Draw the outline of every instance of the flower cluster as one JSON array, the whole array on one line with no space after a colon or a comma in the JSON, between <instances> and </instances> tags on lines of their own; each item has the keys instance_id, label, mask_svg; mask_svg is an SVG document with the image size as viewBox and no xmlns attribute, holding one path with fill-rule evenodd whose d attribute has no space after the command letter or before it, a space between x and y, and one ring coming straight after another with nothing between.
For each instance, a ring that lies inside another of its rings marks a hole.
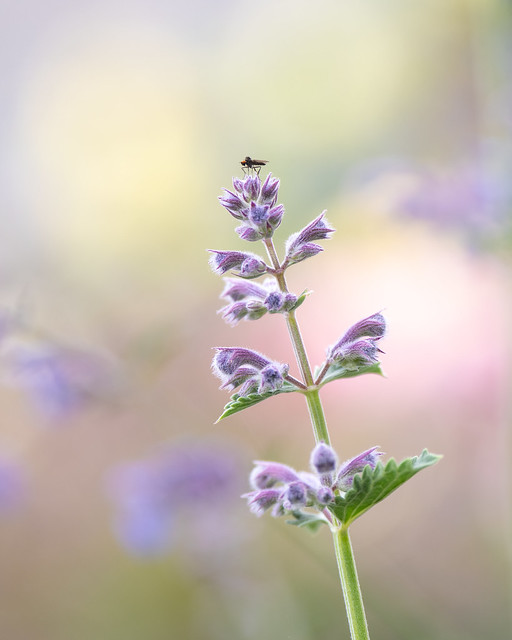
<instances>
[{"instance_id":1,"label":"flower cluster","mask_svg":"<svg viewBox=\"0 0 512 640\"><path fill-rule=\"evenodd\" d=\"M298 514L308 507L321 512L333 503L336 495L342 495L351 488L356 474L361 473L367 464L374 469L382 453L374 447L339 465L337 455L331 447L323 443L319 443L312 452L310 460L311 472L298 472L286 465L275 462L256 461L250 479L253 491L242 495L247 499L251 511L260 516L270 508L273 516L277 517L290 513Z\"/></svg>"},{"instance_id":2,"label":"flower cluster","mask_svg":"<svg viewBox=\"0 0 512 640\"><path fill-rule=\"evenodd\" d=\"M289 369L288 365L271 361L258 352L239 347L232 347L226 348L218 347L213 359L212 366L214 374L222 380L221 388L233 390L240 386L238 393L241 397L256 392L260 394L269 391L274 391L282 387Z\"/></svg>"},{"instance_id":3,"label":"flower cluster","mask_svg":"<svg viewBox=\"0 0 512 640\"><path fill-rule=\"evenodd\" d=\"M236 230L237 234L244 240L252 242L272 237L275 230L280 224L284 213L284 205L276 205L279 186L279 180L274 178L270 172L262 184L258 175L249 175L244 179L234 178L233 182L234 192L225 189L225 195L219 198L220 202L234 218L243 222Z\"/></svg>"},{"instance_id":4,"label":"flower cluster","mask_svg":"<svg viewBox=\"0 0 512 640\"><path fill-rule=\"evenodd\" d=\"M362 367L378 363L378 353L384 353L378 348L377 343L385 334L386 328L386 323L384 318L381 313L376 313L360 321L352 326L335 345L331 346L327 351L327 363L331 364L335 363L340 366L348 370L356 370Z\"/></svg>"},{"instance_id":5,"label":"flower cluster","mask_svg":"<svg viewBox=\"0 0 512 640\"><path fill-rule=\"evenodd\" d=\"M228 323L234 325L243 319L248 320L255 320L268 313L275 313L291 311L297 304L298 299L296 295L279 291L276 281L272 278L265 279L262 284L229 278L225 278L226 287L220 296L231 302L219 311Z\"/></svg>"},{"instance_id":6,"label":"flower cluster","mask_svg":"<svg viewBox=\"0 0 512 640\"><path fill-rule=\"evenodd\" d=\"M301 230L293 234L287 241L285 256L281 264L271 242L273 234L281 222L285 207L277 204L279 181L270 174L262 182L257 174L249 174L243 179L233 178L233 191L225 189L225 194L219 198L220 202L233 217L243 223L235 230L242 239L251 242L263 240L272 262L269 266L262 257L250 252L210 250L210 266L216 274L225 275L229 272L233 277L225 277L225 287L221 295L229 303L218 311L227 323L235 325L242 320L256 320L267 314L290 314L304 301L306 291L300 297L287 290L284 278L285 268L320 253L322 248L317 241L329 238L334 231L328 224L324 212ZM222 381L222 388L233 390L240 386L238 394L244 396L254 392L261 393L280 389L288 373L289 366L274 362L256 352L237 347L227 348L218 348L212 364L213 371ZM262 283L248 282L265 274L269 276ZM289 381L296 385L302 384L290 377Z\"/></svg>"}]
</instances>

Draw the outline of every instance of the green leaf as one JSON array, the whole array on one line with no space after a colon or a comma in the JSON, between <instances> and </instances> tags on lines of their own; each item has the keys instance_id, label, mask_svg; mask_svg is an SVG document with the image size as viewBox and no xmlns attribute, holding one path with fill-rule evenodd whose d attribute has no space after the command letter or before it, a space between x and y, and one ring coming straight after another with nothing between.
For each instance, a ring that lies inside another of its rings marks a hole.
<instances>
[{"instance_id":1,"label":"green leaf","mask_svg":"<svg viewBox=\"0 0 512 640\"><path fill-rule=\"evenodd\" d=\"M329 507L332 513L346 526L350 524L373 506L381 501L421 470L438 462L442 456L430 453L425 449L420 456L405 459L398 465L394 459L389 460L385 466L379 461L374 469L367 465L361 474L354 476L353 486L343 497L337 496L335 500L335 506Z\"/></svg>"},{"instance_id":2,"label":"green leaf","mask_svg":"<svg viewBox=\"0 0 512 640\"><path fill-rule=\"evenodd\" d=\"M289 382L285 381L282 387L275 391L271 391L260 394L256 393L252 393L246 396L239 396L239 394L234 394L224 408L223 412L217 420L216 423L225 418L250 407L270 397L285 393L289 393L298 391L297 387Z\"/></svg>"},{"instance_id":3,"label":"green leaf","mask_svg":"<svg viewBox=\"0 0 512 640\"><path fill-rule=\"evenodd\" d=\"M315 532L324 524L329 524L327 518L323 515L319 513L315 514L296 511L291 514L295 519L293 520L287 520L286 523L292 525L297 526L303 528L308 528L310 531Z\"/></svg>"},{"instance_id":4,"label":"green leaf","mask_svg":"<svg viewBox=\"0 0 512 640\"><path fill-rule=\"evenodd\" d=\"M349 370L341 366L334 364L330 366L326 374L320 383L320 387L334 380L345 378L349 378L371 373L377 374L383 376L385 375L382 371L380 363L371 365L354 370ZM315 379L320 372L320 368L317 368L314 375Z\"/></svg>"},{"instance_id":5,"label":"green leaf","mask_svg":"<svg viewBox=\"0 0 512 640\"><path fill-rule=\"evenodd\" d=\"M311 294L312 292L306 289L300 295L297 300L295 304L291 310L294 311L300 307L305 300L307 296Z\"/></svg>"}]
</instances>

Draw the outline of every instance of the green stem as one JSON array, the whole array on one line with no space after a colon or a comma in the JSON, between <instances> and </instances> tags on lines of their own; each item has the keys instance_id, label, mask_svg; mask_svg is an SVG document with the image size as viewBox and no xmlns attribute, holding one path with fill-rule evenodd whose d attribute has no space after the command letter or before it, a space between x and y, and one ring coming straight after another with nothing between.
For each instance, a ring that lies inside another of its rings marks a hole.
<instances>
[{"instance_id":1,"label":"green stem","mask_svg":"<svg viewBox=\"0 0 512 640\"><path fill-rule=\"evenodd\" d=\"M351 545L348 529L343 526L333 532L335 551L341 583L342 587L352 640L369 640L369 635L361 592Z\"/></svg>"},{"instance_id":2,"label":"green stem","mask_svg":"<svg viewBox=\"0 0 512 640\"><path fill-rule=\"evenodd\" d=\"M323 408L320 400L318 387L314 383L313 377L306 350L294 311L291 311L286 314L286 322L298 365L300 369L306 389L304 392L313 428L316 443L323 442L329 445L330 440ZM269 238L264 240L265 245L275 271L274 275L282 292L288 293L288 290L283 268L281 266L274 246L272 240Z\"/></svg>"},{"instance_id":3,"label":"green stem","mask_svg":"<svg viewBox=\"0 0 512 640\"><path fill-rule=\"evenodd\" d=\"M333 533L335 551L352 640L369 640L368 631L360 587L350 540L347 528L340 525ZM303 392L306 398L316 442L323 442L329 445L330 440L324 413L319 394L319 387L315 384L305 347L294 311L286 313L287 325L299 367L301 371L306 388ZM288 293L284 270L280 263L271 238L264 241L274 269L274 275L282 292ZM325 374L326 367L319 376L319 382Z\"/></svg>"}]
</instances>

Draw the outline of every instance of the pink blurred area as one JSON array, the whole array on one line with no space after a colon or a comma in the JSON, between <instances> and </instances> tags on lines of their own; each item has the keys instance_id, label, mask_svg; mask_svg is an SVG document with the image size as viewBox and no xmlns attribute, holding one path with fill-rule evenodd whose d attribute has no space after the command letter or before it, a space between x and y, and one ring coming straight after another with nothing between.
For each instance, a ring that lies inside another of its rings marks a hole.
<instances>
[{"instance_id":1,"label":"pink blurred area","mask_svg":"<svg viewBox=\"0 0 512 640\"><path fill-rule=\"evenodd\" d=\"M297 369L283 319L276 315L229 328L218 314L222 281L208 270L206 249L260 250L242 243L233 232L235 222L216 200L247 154L270 159L267 168L281 180L280 200L287 209L275 239L280 253L287 237L324 211L337 232L321 254L289 269L291 291L312 291L297 313L311 361L320 366L327 348L359 319L381 310L389 322L382 361L386 377L367 376L331 383L322 392L333 445L343 461L376 444L397 460L427 449L445 456L353 526L352 535L372 633L377 640L509 638L510 526L510 157L510 11L502 1L438 0L429 3L321 2L250 3L161 0L91 3L25 0L0 7L0 148L0 454L21 473L19 501L0 514L0 637L24 640L140 639L295 638L349 637L328 531L313 536L269 518L256 519L237 498L249 488L244 480L233 486L224 521L235 525L218 548L196 542L220 522L189 510L179 513L179 536L164 555L147 560L128 554L114 535L115 510L106 485L113 467L147 459L163 448L216 441L249 473L253 459L274 459L305 470L314 443L304 401L297 393L279 396L213 425L229 397L209 371L214 346L247 346ZM64 369L30 369L30 377L14 379L4 357L21 344L40 353L64 356ZM32 392L42 390L74 398L58 416L46 412ZM14 318L17 332L6 341L3 331Z\"/></svg>"}]
</instances>

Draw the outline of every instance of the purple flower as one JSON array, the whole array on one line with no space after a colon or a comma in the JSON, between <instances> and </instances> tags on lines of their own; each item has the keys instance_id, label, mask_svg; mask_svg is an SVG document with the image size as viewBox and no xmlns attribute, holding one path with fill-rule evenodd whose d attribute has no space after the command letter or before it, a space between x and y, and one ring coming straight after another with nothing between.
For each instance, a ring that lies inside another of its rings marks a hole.
<instances>
[{"instance_id":1,"label":"purple flower","mask_svg":"<svg viewBox=\"0 0 512 640\"><path fill-rule=\"evenodd\" d=\"M318 240L328 239L335 230L328 227L328 222L324 216L324 212L300 231L293 234L288 238L286 245L286 264L293 264L315 255L324 249L313 241Z\"/></svg>"},{"instance_id":2,"label":"purple flower","mask_svg":"<svg viewBox=\"0 0 512 640\"><path fill-rule=\"evenodd\" d=\"M339 466L337 456L333 449L324 443L319 443L312 452L310 462L314 473L298 472L282 463L257 461L250 477L250 481L254 490L241 496L248 499L250 510L259 515L272 507L272 515L276 517L291 513L299 514L306 509L322 512L334 502L336 495L342 495L352 487L355 474L362 472L367 464L374 469L382 453L377 451L378 447L373 447Z\"/></svg>"},{"instance_id":3,"label":"purple flower","mask_svg":"<svg viewBox=\"0 0 512 640\"><path fill-rule=\"evenodd\" d=\"M328 362L337 364L348 370L356 370L362 367L371 365L379 362L378 353L383 353L377 346L377 341L381 339L385 334L386 328L386 323L384 318L381 313L377 313L360 321L351 327L337 343L329 348L327 352L327 358Z\"/></svg>"},{"instance_id":4,"label":"purple flower","mask_svg":"<svg viewBox=\"0 0 512 640\"><path fill-rule=\"evenodd\" d=\"M258 389L258 393L261 394L267 392L272 392L281 388L283 384L284 378L288 371L288 365L283 365L276 363L270 363L260 371L260 383Z\"/></svg>"},{"instance_id":5,"label":"purple flower","mask_svg":"<svg viewBox=\"0 0 512 640\"><path fill-rule=\"evenodd\" d=\"M114 470L109 479L109 488L118 510L115 525L116 532L123 545L134 553L145 554L161 553L172 546L178 535L178 521L185 522L193 519L186 516L190 511L201 519L214 515L218 516L219 523L233 505L239 474L238 467L231 451L198 445L189 445L166 449L149 458L126 464ZM209 539L224 535L221 528L208 528ZM194 535L193 527L189 527L185 535Z\"/></svg>"},{"instance_id":6,"label":"purple flower","mask_svg":"<svg viewBox=\"0 0 512 640\"><path fill-rule=\"evenodd\" d=\"M246 213L246 220L244 224L235 229L240 238L249 241L255 241L272 237L275 230L280 224L284 213L284 209L283 205L279 205L271 207L267 204L258 204L251 202L250 206Z\"/></svg>"},{"instance_id":7,"label":"purple flower","mask_svg":"<svg viewBox=\"0 0 512 640\"><path fill-rule=\"evenodd\" d=\"M226 286L221 295L221 297L235 302L249 298L264 300L268 292L265 285L266 280L261 284L233 278L224 278Z\"/></svg>"},{"instance_id":8,"label":"purple flower","mask_svg":"<svg viewBox=\"0 0 512 640\"><path fill-rule=\"evenodd\" d=\"M226 278L226 287L220 296L233 302L222 308L220 312L226 321L233 325L237 324L241 320L255 320L268 313L290 312L297 303L297 296L290 293L283 293L278 290L276 281L272 278L268 278L261 284L254 283L230 278Z\"/></svg>"},{"instance_id":9,"label":"purple flower","mask_svg":"<svg viewBox=\"0 0 512 640\"><path fill-rule=\"evenodd\" d=\"M378 447L372 447L372 448L345 462L339 468L336 480L336 487L343 491L347 491L352 487L354 478L355 475L362 472L367 465L374 469L379 459L383 454L383 452L377 451Z\"/></svg>"},{"instance_id":10,"label":"purple flower","mask_svg":"<svg viewBox=\"0 0 512 640\"><path fill-rule=\"evenodd\" d=\"M420 169L409 176L412 184L411 188L398 203L399 209L410 217L429 220L441 226L466 228L470 230L483 231L490 230L497 221L496 216L502 195L498 180L478 167L470 165L450 168L438 172Z\"/></svg>"},{"instance_id":11,"label":"purple flower","mask_svg":"<svg viewBox=\"0 0 512 640\"><path fill-rule=\"evenodd\" d=\"M233 326L243 319L248 320L257 320L267 313L267 309L263 303L256 301L243 302L241 301L226 306L220 310L224 319Z\"/></svg>"},{"instance_id":12,"label":"purple flower","mask_svg":"<svg viewBox=\"0 0 512 640\"><path fill-rule=\"evenodd\" d=\"M337 456L334 450L329 446L322 442L319 442L312 452L310 460L310 467L320 476L322 484L327 485L332 485L332 478L338 462Z\"/></svg>"},{"instance_id":13,"label":"purple flower","mask_svg":"<svg viewBox=\"0 0 512 640\"><path fill-rule=\"evenodd\" d=\"M274 391L281 388L289 369L288 365L270 361L263 355L251 350L239 347L232 347L228 348L217 348L212 363L213 372L222 382L221 388L226 388L231 391L242 385L237 394L243 396L256 391L261 394L267 391Z\"/></svg>"},{"instance_id":14,"label":"purple flower","mask_svg":"<svg viewBox=\"0 0 512 640\"><path fill-rule=\"evenodd\" d=\"M248 502L251 512L260 517L265 511L279 503L282 491L274 489L265 489L260 491L243 494L241 497L248 499Z\"/></svg>"},{"instance_id":15,"label":"purple flower","mask_svg":"<svg viewBox=\"0 0 512 640\"><path fill-rule=\"evenodd\" d=\"M251 486L258 490L269 488L278 483L287 483L301 480L295 470L288 466L280 463L259 461L255 461L256 466L251 473L250 478Z\"/></svg>"},{"instance_id":16,"label":"purple flower","mask_svg":"<svg viewBox=\"0 0 512 640\"><path fill-rule=\"evenodd\" d=\"M284 211L283 205L276 205L279 181L268 174L263 184L258 175L248 175L242 180L236 177L233 181L234 192L229 190L225 189L225 195L219 198L220 202L232 216L244 223L235 230L241 238L251 242L271 237L276 229L280 224Z\"/></svg>"},{"instance_id":17,"label":"purple flower","mask_svg":"<svg viewBox=\"0 0 512 640\"><path fill-rule=\"evenodd\" d=\"M209 261L212 270L218 274L223 275L232 269L235 275L244 278L253 278L258 277L267 271L267 266L265 262L255 254L245 252L233 251L225 251L209 250L212 254Z\"/></svg>"},{"instance_id":18,"label":"purple flower","mask_svg":"<svg viewBox=\"0 0 512 640\"><path fill-rule=\"evenodd\" d=\"M335 500L335 496L333 490L329 487L323 486L318 489L316 496L317 503L321 506L326 506Z\"/></svg>"},{"instance_id":19,"label":"purple flower","mask_svg":"<svg viewBox=\"0 0 512 640\"><path fill-rule=\"evenodd\" d=\"M290 511L298 510L306 506L308 501L308 488L306 484L301 482L293 482L288 484L282 496L282 505L285 510Z\"/></svg>"},{"instance_id":20,"label":"purple flower","mask_svg":"<svg viewBox=\"0 0 512 640\"><path fill-rule=\"evenodd\" d=\"M63 418L82 408L91 401L105 396L114 389L114 375L112 363L103 355L63 346L29 339L18 339L14 337L5 345L0 358L1 365L4 371L6 380L12 384L26 389L38 409L49 418Z\"/></svg>"}]
</instances>

